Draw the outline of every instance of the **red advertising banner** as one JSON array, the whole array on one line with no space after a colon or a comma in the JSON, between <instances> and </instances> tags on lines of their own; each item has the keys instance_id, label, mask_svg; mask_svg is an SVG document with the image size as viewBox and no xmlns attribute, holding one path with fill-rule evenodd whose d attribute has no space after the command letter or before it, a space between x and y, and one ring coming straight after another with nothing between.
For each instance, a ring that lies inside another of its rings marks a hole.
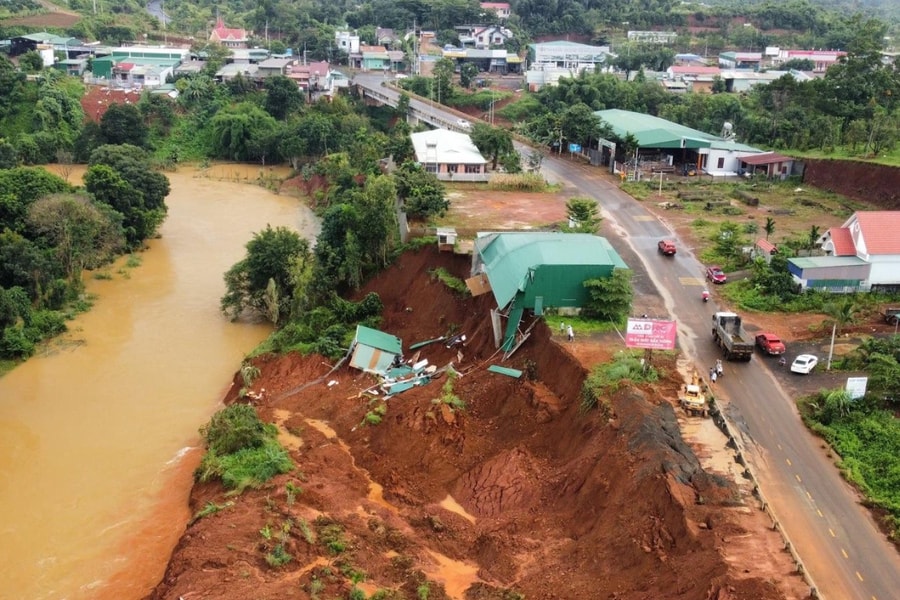
<instances>
[{"instance_id":1,"label":"red advertising banner","mask_svg":"<svg viewBox=\"0 0 900 600\"><path fill-rule=\"evenodd\" d=\"M636 318L629 318L626 333L626 347L633 348L671 350L675 348L677 330L676 321Z\"/></svg>"}]
</instances>

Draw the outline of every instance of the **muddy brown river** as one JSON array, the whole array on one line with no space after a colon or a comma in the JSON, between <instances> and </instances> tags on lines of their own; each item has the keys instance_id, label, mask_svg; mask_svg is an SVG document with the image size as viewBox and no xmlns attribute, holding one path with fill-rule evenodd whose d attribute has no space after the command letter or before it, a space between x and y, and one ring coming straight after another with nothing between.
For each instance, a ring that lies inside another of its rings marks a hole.
<instances>
[{"instance_id":1,"label":"muddy brown river","mask_svg":"<svg viewBox=\"0 0 900 600\"><path fill-rule=\"evenodd\" d=\"M138 266L128 267L123 260L107 270L109 279L85 274L88 291L97 296L93 309L70 322L68 336L0 379L0 599L135 599L144 596L161 577L170 553L188 518L186 504L193 469L200 457L198 429L216 409L244 355L271 331L265 324L231 323L217 309L224 290L223 272L243 256L246 242L266 225L291 227L311 239L319 227L313 214L295 198L280 196L248 183L261 173L260 168L231 165L170 173L169 215L161 230L162 238L151 241ZM69 174L69 182L80 182L81 171Z\"/></svg>"}]
</instances>

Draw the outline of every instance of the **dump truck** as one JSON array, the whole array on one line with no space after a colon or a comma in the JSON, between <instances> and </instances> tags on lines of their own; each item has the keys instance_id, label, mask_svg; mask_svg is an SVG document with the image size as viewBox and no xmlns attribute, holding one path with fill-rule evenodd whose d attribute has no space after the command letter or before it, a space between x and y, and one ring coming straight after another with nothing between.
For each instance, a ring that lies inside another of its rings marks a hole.
<instances>
[{"instance_id":1,"label":"dump truck","mask_svg":"<svg viewBox=\"0 0 900 600\"><path fill-rule=\"evenodd\" d=\"M685 412L692 416L697 416L708 417L709 411L706 397L703 392L700 384L696 380L692 383L686 384L679 399L679 403Z\"/></svg>"},{"instance_id":2,"label":"dump truck","mask_svg":"<svg viewBox=\"0 0 900 600\"><path fill-rule=\"evenodd\" d=\"M712 334L714 340L722 350L726 360L739 360L750 361L754 348L754 339L743 330L741 317L735 313L719 311L712 316L713 325Z\"/></svg>"}]
</instances>

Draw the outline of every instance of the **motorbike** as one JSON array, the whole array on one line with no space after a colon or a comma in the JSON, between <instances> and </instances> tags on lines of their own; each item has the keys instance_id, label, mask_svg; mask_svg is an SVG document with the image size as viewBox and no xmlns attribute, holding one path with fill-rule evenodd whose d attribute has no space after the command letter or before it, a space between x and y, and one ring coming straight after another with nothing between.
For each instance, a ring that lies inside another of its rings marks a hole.
<instances>
[{"instance_id":1,"label":"motorbike","mask_svg":"<svg viewBox=\"0 0 900 600\"><path fill-rule=\"evenodd\" d=\"M709 298L710 298L710 294L708 290L703 290L702 295L701 293L702 300L704 303L708 302Z\"/></svg>"}]
</instances>

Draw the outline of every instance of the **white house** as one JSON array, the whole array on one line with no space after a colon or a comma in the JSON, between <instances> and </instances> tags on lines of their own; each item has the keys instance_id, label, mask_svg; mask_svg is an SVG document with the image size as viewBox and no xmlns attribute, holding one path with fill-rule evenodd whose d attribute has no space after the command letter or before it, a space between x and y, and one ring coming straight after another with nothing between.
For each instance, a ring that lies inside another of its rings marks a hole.
<instances>
[{"instance_id":1,"label":"white house","mask_svg":"<svg viewBox=\"0 0 900 600\"><path fill-rule=\"evenodd\" d=\"M440 180L465 181L488 181L487 162L467 134L450 131L445 128L410 134L416 157L416 161L424 167L427 172L432 173Z\"/></svg>"},{"instance_id":2,"label":"white house","mask_svg":"<svg viewBox=\"0 0 900 600\"><path fill-rule=\"evenodd\" d=\"M355 54L360 52L360 38L357 34L346 31L335 31L335 38L336 44L339 49L347 54Z\"/></svg>"},{"instance_id":3,"label":"white house","mask_svg":"<svg viewBox=\"0 0 900 600\"><path fill-rule=\"evenodd\" d=\"M900 291L900 236L895 232L900 231L900 211L861 211L853 214L841 227L828 229L819 240L822 249L831 256L854 256L870 264L869 279L860 283L860 289L895 293Z\"/></svg>"}]
</instances>

